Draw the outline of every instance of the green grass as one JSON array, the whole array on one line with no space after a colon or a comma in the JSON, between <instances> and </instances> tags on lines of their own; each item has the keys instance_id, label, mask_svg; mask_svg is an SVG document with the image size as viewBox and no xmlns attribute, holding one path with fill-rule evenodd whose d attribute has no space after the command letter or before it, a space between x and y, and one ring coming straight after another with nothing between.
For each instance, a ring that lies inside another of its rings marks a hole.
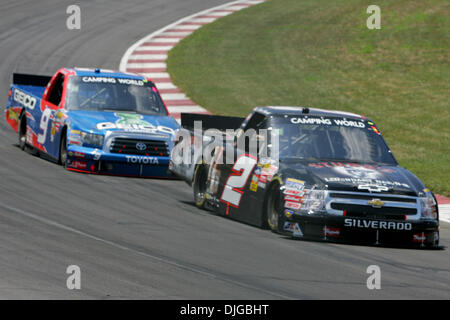
<instances>
[{"instance_id":1,"label":"green grass","mask_svg":"<svg viewBox=\"0 0 450 320\"><path fill-rule=\"evenodd\" d=\"M294 105L343 110L366 115L376 122L401 165L411 170L430 188L437 193L450 196L450 56L450 2L439 0L386 0L375 2L381 9L381 30L369 30L366 26L367 15L366 8L373 2L358 0L333 1L323 0L273 0L228 16L198 30L169 53L168 69L174 82L199 104L216 114L246 115L253 107L263 105Z\"/></svg>"}]
</instances>

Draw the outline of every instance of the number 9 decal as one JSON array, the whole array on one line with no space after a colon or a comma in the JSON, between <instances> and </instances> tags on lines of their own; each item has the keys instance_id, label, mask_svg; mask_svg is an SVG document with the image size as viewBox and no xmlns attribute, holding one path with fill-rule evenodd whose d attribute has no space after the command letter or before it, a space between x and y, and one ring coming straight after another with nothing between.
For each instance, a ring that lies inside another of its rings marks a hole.
<instances>
[{"instance_id":1,"label":"number 9 decal","mask_svg":"<svg viewBox=\"0 0 450 320\"><path fill-rule=\"evenodd\" d=\"M42 131L42 133L39 133L38 136L37 142L42 145L45 144L48 128L48 126L50 118L52 111L50 108L47 108L43 111L40 123L40 128Z\"/></svg>"},{"instance_id":2,"label":"number 9 decal","mask_svg":"<svg viewBox=\"0 0 450 320\"><path fill-rule=\"evenodd\" d=\"M257 159L246 154L239 157L232 168L232 172L228 178L223 190L221 198L221 201L226 203L234 207L239 207L242 196L244 191L243 190L247 182L249 177L257 163Z\"/></svg>"}]
</instances>

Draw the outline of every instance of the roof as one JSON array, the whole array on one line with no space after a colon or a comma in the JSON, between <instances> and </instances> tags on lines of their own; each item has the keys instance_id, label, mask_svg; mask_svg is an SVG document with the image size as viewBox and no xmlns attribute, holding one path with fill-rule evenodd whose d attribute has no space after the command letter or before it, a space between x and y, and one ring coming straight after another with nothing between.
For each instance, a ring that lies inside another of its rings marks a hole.
<instances>
[{"instance_id":1,"label":"roof","mask_svg":"<svg viewBox=\"0 0 450 320\"><path fill-rule=\"evenodd\" d=\"M350 118L362 119L366 118L360 115L343 111L332 110L328 110L315 108L302 107L288 106L267 106L263 107L258 107L254 110L266 115L299 115L320 116L341 117ZM307 109L310 111L303 114L303 109Z\"/></svg>"},{"instance_id":2,"label":"roof","mask_svg":"<svg viewBox=\"0 0 450 320\"><path fill-rule=\"evenodd\" d=\"M136 74L130 73L121 72L112 70L102 69L98 69L100 71L96 72L97 69L92 68L73 68L68 70L75 72L76 76L97 76L117 78L134 79L139 80L143 80L147 79L144 76Z\"/></svg>"}]
</instances>

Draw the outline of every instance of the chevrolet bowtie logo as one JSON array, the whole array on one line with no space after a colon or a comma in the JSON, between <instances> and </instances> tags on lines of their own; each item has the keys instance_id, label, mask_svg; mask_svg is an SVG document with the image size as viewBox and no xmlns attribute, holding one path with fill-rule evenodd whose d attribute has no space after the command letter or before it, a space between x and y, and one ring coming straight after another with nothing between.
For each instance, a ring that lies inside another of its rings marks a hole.
<instances>
[{"instance_id":1,"label":"chevrolet bowtie logo","mask_svg":"<svg viewBox=\"0 0 450 320\"><path fill-rule=\"evenodd\" d=\"M385 202L384 202L379 199L374 199L369 201L368 200L368 204L375 208L380 208L384 206Z\"/></svg>"}]
</instances>

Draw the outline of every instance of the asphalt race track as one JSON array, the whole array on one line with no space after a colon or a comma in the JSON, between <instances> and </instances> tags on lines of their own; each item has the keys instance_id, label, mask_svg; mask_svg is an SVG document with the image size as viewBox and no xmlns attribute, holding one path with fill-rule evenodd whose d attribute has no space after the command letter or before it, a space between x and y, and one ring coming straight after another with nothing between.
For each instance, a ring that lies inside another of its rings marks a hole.
<instances>
[{"instance_id":1,"label":"asphalt race track","mask_svg":"<svg viewBox=\"0 0 450 320\"><path fill-rule=\"evenodd\" d=\"M281 236L199 210L193 206L191 189L181 181L133 179L71 173L51 162L21 151L16 145L17 137L7 125L2 112L0 128L0 299L71 299L312 299L320 298L353 299L450 299L450 250L416 250L360 246L289 240ZM98 0L81 2L82 28L78 32L66 29L66 9L73 1L39 0L7 0L0 3L0 105L4 111L12 71L52 75L56 69L64 66L97 67L118 69L120 60L127 48L145 35L190 14L227 2L227 0L151 0L115 1ZM81 290L68 290L66 286L66 267L77 264L81 269ZM381 269L381 290L367 290L368 265L378 265ZM441 223L441 244L450 245L450 224Z\"/></svg>"}]
</instances>

